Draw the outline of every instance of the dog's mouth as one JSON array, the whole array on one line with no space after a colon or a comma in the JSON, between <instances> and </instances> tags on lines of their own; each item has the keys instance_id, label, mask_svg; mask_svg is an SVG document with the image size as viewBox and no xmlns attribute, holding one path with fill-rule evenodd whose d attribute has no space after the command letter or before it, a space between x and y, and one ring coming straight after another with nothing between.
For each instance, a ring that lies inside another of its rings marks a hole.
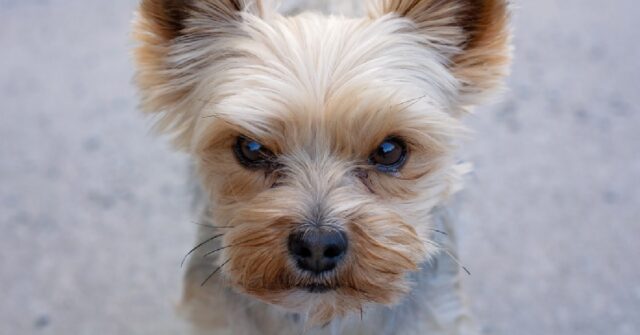
<instances>
[{"instance_id":1,"label":"dog's mouth","mask_svg":"<svg viewBox=\"0 0 640 335\"><path fill-rule=\"evenodd\" d=\"M316 294L325 293L337 289L337 287L324 284L314 283L316 284L312 284L301 286L300 287L300 288L310 293L318 293Z\"/></svg>"}]
</instances>

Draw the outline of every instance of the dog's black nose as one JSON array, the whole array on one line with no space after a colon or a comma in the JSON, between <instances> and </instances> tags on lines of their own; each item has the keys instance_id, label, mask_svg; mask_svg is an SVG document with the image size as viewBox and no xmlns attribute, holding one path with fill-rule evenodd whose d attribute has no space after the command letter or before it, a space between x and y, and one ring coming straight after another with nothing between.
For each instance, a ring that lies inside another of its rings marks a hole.
<instances>
[{"instance_id":1,"label":"dog's black nose","mask_svg":"<svg viewBox=\"0 0 640 335\"><path fill-rule=\"evenodd\" d=\"M288 249L300 269L312 272L318 274L334 269L339 262L344 256L347 250L348 244L347 237L344 232L337 230L330 230L310 229L303 232L295 232L290 235L288 239Z\"/></svg>"}]
</instances>

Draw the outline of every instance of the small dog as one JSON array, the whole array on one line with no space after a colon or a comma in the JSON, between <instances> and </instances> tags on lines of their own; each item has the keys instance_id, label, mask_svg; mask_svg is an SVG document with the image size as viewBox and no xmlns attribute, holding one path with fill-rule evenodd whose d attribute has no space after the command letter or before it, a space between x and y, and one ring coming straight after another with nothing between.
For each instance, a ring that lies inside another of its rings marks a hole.
<instances>
[{"instance_id":1,"label":"small dog","mask_svg":"<svg viewBox=\"0 0 640 335\"><path fill-rule=\"evenodd\" d=\"M198 178L200 223L197 246L191 251L181 307L199 334L466 334L475 332L459 290L460 267L456 259L452 224L444 208L458 189L465 168L455 161L456 142L464 132L459 119L500 87L511 59L507 0L372 0L365 15L350 17L307 12L288 15L279 14L270 4L259 0L142 0L135 25L137 76L144 110L158 114L158 129L171 134L177 147L192 154ZM330 5L329 1L309 1L309 8Z\"/></svg>"}]
</instances>

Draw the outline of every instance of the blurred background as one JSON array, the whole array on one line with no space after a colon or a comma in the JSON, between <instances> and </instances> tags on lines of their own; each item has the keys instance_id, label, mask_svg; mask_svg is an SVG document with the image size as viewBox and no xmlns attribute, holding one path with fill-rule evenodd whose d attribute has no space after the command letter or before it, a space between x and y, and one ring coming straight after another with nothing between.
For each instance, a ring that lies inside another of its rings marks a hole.
<instances>
[{"instance_id":1,"label":"blurred background","mask_svg":"<svg viewBox=\"0 0 640 335\"><path fill-rule=\"evenodd\" d=\"M0 0L0 281L0 334L177 334L182 329L171 308L180 295L180 260L191 245L195 228L189 208L186 156L172 152L166 140L149 135L150 122L137 112L129 32L136 0ZM638 0L515 0L515 62L504 101L482 109L466 121L476 132L461 154L476 165L463 196L461 219L461 260L473 272L465 281L476 313L486 335L595 334L640 335L640 25Z\"/></svg>"}]
</instances>

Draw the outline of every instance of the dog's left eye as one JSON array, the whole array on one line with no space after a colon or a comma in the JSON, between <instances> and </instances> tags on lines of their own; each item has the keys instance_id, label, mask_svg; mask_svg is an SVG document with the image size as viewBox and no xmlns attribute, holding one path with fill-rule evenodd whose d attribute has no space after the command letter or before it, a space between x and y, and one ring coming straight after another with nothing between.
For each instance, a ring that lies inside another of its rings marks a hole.
<instances>
[{"instance_id":1,"label":"dog's left eye","mask_svg":"<svg viewBox=\"0 0 640 335\"><path fill-rule=\"evenodd\" d=\"M386 139L381 143L378 146L370 156L369 160L371 164L375 165L377 169L383 172L397 172L402 166L405 163L407 155L406 143L400 139L391 137Z\"/></svg>"},{"instance_id":2,"label":"dog's left eye","mask_svg":"<svg viewBox=\"0 0 640 335\"><path fill-rule=\"evenodd\" d=\"M239 136L236 141L234 151L240 163L247 167L254 168L263 168L268 167L274 163L274 154L260 143L256 141L243 136Z\"/></svg>"}]
</instances>

